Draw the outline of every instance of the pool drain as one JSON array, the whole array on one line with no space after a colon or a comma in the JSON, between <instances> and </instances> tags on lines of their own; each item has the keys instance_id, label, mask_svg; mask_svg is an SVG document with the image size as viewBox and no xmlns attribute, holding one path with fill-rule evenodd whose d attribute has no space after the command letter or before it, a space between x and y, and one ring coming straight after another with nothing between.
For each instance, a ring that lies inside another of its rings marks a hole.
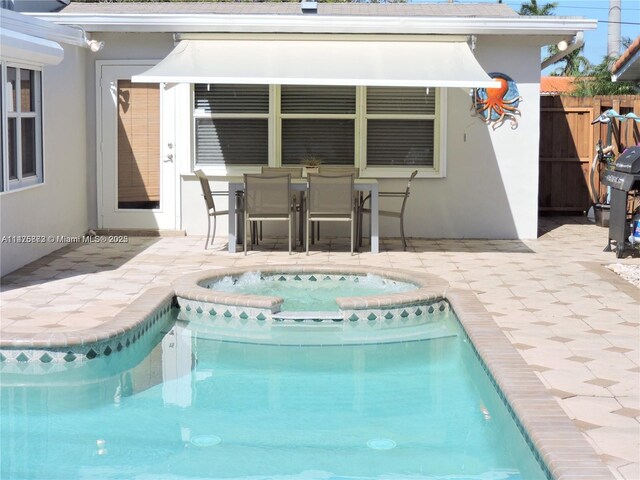
<instances>
[{"instance_id":1,"label":"pool drain","mask_svg":"<svg viewBox=\"0 0 640 480\"><path fill-rule=\"evenodd\" d=\"M221 442L221 438L217 436L213 435L199 435L191 438L190 442L194 445L198 447L209 447L217 445Z\"/></svg>"},{"instance_id":2,"label":"pool drain","mask_svg":"<svg viewBox=\"0 0 640 480\"><path fill-rule=\"evenodd\" d=\"M396 442L390 439L379 438L377 439L372 439L367 442L367 446L372 449L377 450L388 450L392 449L396 447Z\"/></svg>"}]
</instances>

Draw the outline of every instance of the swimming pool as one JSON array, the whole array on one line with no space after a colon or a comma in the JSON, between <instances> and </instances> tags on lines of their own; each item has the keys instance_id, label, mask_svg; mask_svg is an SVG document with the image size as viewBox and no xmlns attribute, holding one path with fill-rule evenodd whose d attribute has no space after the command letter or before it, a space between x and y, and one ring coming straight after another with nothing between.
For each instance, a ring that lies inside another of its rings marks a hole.
<instances>
[{"instance_id":1,"label":"swimming pool","mask_svg":"<svg viewBox=\"0 0 640 480\"><path fill-rule=\"evenodd\" d=\"M540 479L547 478L486 373L454 315L447 312L440 318L451 335L420 341L344 346L280 346L225 342L196 336L187 322L175 322L176 311L171 312L162 335L141 340L132 348L37 376L14 373L2 376L0 429L2 442L0 476L4 479L134 478L333 479Z\"/></svg>"},{"instance_id":2,"label":"swimming pool","mask_svg":"<svg viewBox=\"0 0 640 480\"><path fill-rule=\"evenodd\" d=\"M520 457L522 441L548 478L614 478L604 464L471 291L453 288L438 277L421 271L378 271L364 267L313 265L265 265L261 271L275 273L360 275L370 273L418 285L418 290L379 296L338 298L339 314L278 312L283 298L213 292L201 285L215 277L245 274L246 268L203 271L182 276L171 286L151 287L104 325L76 332L47 331L32 335L4 333L0 339L0 442L0 478L219 478L241 464L254 473L271 461L290 457L300 472L244 475L226 478L483 478L523 478L532 459L525 454L524 466L513 467L512 460ZM479 430L467 430L468 438L447 452L459 427L456 411L448 417L448 403L464 405L472 417L464 424L477 427L478 411L487 425L499 425L506 450L492 450L493 444L471 443ZM433 474L439 456L461 458L477 449L481 458L469 457L464 473ZM385 473L401 464L385 462L395 456L406 457L410 469L415 459L428 459L417 467L421 474ZM469 476L470 464L486 468L484 456L499 459L492 474ZM385 418L407 419L409 437L402 434L402 421L391 430ZM354 464L362 469L360 477L341 466ZM368 450L390 454L386 457L368 457ZM443 415L427 422L431 408ZM224 456L209 450L225 445ZM413 423L424 426L424 432L414 432ZM309 462L297 460L310 450ZM522 433L512 439L513 425ZM234 424L242 435L234 440ZM461 379L466 382L462 389L455 386ZM341 423L331 423L331 412ZM464 389L472 396L457 396ZM415 346L420 354L407 354ZM437 421L447 425L444 434ZM367 470L369 463L381 470ZM461 368L449 369L456 361ZM438 368L448 373L438 376Z\"/></svg>"}]
</instances>

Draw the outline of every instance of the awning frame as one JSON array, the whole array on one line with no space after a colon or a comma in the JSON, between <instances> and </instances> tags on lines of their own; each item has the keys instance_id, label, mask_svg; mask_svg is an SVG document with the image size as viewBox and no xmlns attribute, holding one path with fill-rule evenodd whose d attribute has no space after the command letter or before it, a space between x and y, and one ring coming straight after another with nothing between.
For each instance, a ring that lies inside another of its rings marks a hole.
<instances>
[{"instance_id":1,"label":"awning frame","mask_svg":"<svg viewBox=\"0 0 640 480\"><path fill-rule=\"evenodd\" d=\"M178 44L165 58L147 71L132 78L135 83L221 83L303 85L430 87L490 88L499 86L482 68L473 54L468 37L444 35L435 36L401 35L320 35L298 34L294 35L208 34L183 34L176 37ZM420 62L420 58L431 59Z\"/></svg>"}]
</instances>

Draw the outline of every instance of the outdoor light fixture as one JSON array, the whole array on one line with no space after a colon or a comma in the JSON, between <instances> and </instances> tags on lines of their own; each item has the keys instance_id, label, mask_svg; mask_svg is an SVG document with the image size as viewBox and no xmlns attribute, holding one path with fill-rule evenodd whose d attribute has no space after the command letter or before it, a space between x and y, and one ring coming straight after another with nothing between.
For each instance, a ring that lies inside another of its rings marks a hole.
<instances>
[{"instance_id":1,"label":"outdoor light fixture","mask_svg":"<svg viewBox=\"0 0 640 480\"><path fill-rule=\"evenodd\" d=\"M90 39L84 28L80 26L75 25L71 25L71 27L80 30L82 34L82 39L84 43L84 46L88 47L92 51L90 52L96 53L103 49L106 42L93 39Z\"/></svg>"},{"instance_id":2,"label":"outdoor light fixture","mask_svg":"<svg viewBox=\"0 0 640 480\"><path fill-rule=\"evenodd\" d=\"M565 57L570 53L584 45L584 32L580 31L568 42L566 40L562 40L556 44L558 52L545 60L541 64L541 69L544 69Z\"/></svg>"},{"instance_id":3,"label":"outdoor light fixture","mask_svg":"<svg viewBox=\"0 0 640 480\"><path fill-rule=\"evenodd\" d=\"M105 45L105 43L106 42L93 39L91 40L86 40L88 45L90 49L93 53L100 52L98 51L102 50Z\"/></svg>"}]
</instances>

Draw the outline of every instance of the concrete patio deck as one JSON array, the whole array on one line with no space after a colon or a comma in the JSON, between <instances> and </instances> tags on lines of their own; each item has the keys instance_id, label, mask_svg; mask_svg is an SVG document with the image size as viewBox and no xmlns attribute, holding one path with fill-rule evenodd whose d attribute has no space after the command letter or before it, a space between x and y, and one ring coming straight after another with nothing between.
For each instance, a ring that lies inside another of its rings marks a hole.
<instances>
[{"instance_id":1,"label":"concrete patio deck","mask_svg":"<svg viewBox=\"0 0 640 480\"><path fill-rule=\"evenodd\" d=\"M640 480L640 290L603 266L612 263L640 264L638 257L618 261L613 253L602 252L607 238L607 230L587 223L583 218L541 218L541 237L530 241L453 240L411 240L409 250L403 253L399 239L381 241L381 254L362 253L350 257L347 239L327 239L316 245L309 257L300 252L288 256L284 239L263 245L248 254L227 254L223 237L209 250L203 250L204 237L131 237L126 244L77 244L63 248L7 276L2 279L0 333L71 332L107 324L113 316L147 289L155 286L170 285L175 278L189 272L223 267L254 266L276 263L363 265L421 271L440 276L456 288L472 290L492 315L495 321L618 479Z\"/></svg>"}]
</instances>

